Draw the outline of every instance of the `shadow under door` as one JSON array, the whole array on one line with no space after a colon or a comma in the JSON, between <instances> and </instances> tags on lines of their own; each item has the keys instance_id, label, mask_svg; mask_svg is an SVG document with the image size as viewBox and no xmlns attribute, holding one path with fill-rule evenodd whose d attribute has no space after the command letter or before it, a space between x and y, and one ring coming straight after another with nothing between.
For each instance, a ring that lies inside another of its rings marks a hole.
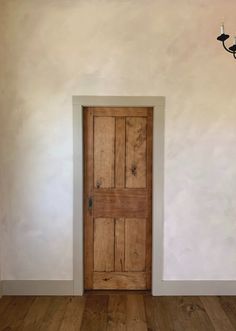
<instances>
[{"instance_id":1,"label":"shadow under door","mask_svg":"<svg viewBox=\"0 0 236 331\"><path fill-rule=\"evenodd\" d=\"M84 121L84 251L85 289L147 290L151 288L151 263L152 219L151 211L152 207L152 108L128 107L87 107L83 109Z\"/></svg>"}]
</instances>

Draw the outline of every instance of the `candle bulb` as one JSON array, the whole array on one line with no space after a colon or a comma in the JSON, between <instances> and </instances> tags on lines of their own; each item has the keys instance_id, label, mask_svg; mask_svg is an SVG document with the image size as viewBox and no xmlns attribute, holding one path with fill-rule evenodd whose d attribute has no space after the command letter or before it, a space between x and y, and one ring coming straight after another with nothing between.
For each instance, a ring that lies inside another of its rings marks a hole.
<instances>
[{"instance_id":1,"label":"candle bulb","mask_svg":"<svg viewBox=\"0 0 236 331\"><path fill-rule=\"evenodd\" d=\"M221 28L221 34L224 34L224 23L222 23Z\"/></svg>"}]
</instances>

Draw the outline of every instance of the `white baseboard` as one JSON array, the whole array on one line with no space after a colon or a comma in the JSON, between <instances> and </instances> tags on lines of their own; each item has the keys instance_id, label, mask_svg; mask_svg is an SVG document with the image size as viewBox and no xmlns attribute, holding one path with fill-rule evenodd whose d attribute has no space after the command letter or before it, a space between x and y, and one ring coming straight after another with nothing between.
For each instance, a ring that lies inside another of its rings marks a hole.
<instances>
[{"instance_id":1,"label":"white baseboard","mask_svg":"<svg viewBox=\"0 0 236 331\"><path fill-rule=\"evenodd\" d=\"M236 280L217 281L211 280L207 281L203 280L197 281L173 281L163 280L158 283L157 289L153 288L152 294L155 296L196 296L200 295L207 296L226 296L230 295L235 296L236 294Z\"/></svg>"},{"instance_id":2,"label":"white baseboard","mask_svg":"<svg viewBox=\"0 0 236 331\"><path fill-rule=\"evenodd\" d=\"M157 288L153 288L152 292L153 296L196 296L200 295L209 296L221 296L219 295L228 296L236 296L236 281L168 281L164 280L159 282ZM41 281L35 280L6 280L0 282L0 296L16 295L36 295L40 296L47 295L63 296L72 295L77 295L74 291L74 285L72 280L70 281L57 280L49 281L45 280Z\"/></svg>"},{"instance_id":3,"label":"white baseboard","mask_svg":"<svg viewBox=\"0 0 236 331\"><path fill-rule=\"evenodd\" d=\"M37 295L41 296L46 295L54 295L58 296L62 295L73 295L74 291L73 280L66 281L62 280L48 280L50 281L44 280L5 280L1 282L0 288L2 288L2 296L13 295L15 296L20 295Z\"/></svg>"}]
</instances>

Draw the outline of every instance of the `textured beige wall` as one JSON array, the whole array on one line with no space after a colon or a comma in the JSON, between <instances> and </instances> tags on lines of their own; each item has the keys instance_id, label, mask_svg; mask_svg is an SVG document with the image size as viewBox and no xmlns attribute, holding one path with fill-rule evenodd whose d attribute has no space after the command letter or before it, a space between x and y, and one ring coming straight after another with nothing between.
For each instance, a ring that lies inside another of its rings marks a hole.
<instances>
[{"instance_id":1,"label":"textured beige wall","mask_svg":"<svg viewBox=\"0 0 236 331\"><path fill-rule=\"evenodd\" d=\"M1 108L0 118L1 152L1 217L2 225L1 238L3 279L72 279L72 95L86 94L97 95L164 95L166 100L165 157L165 256L164 275L166 279L236 279L236 204L235 200L236 190L236 94L236 61L222 49L216 38L219 31L219 24L223 15L230 33L235 32L235 0L197 0L140 0L136 1L102 0L0 0L1 72L0 78Z\"/></svg>"}]
</instances>

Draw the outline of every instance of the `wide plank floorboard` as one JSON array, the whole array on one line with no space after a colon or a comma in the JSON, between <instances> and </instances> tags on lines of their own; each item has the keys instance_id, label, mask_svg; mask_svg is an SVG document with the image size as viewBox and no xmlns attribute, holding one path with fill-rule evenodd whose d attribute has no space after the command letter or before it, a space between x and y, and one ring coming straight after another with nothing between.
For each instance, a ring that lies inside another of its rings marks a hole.
<instances>
[{"instance_id":1,"label":"wide plank floorboard","mask_svg":"<svg viewBox=\"0 0 236 331\"><path fill-rule=\"evenodd\" d=\"M40 326L40 331L46 331L44 330L50 331L57 331L60 329L66 310L67 305L69 301L69 297L54 297L56 298L52 298L52 299Z\"/></svg>"},{"instance_id":2,"label":"wide plank floorboard","mask_svg":"<svg viewBox=\"0 0 236 331\"><path fill-rule=\"evenodd\" d=\"M49 307L52 300L50 297L36 297L29 309L27 314L26 315L22 324L22 328L23 330L27 331L36 330L34 331L40 330L42 324L45 318L46 314L49 310Z\"/></svg>"},{"instance_id":3,"label":"wide plank floorboard","mask_svg":"<svg viewBox=\"0 0 236 331\"><path fill-rule=\"evenodd\" d=\"M107 331L125 331L126 329L126 318L127 300L127 296L125 295L109 295L108 310L107 327Z\"/></svg>"},{"instance_id":4,"label":"wide plank floorboard","mask_svg":"<svg viewBox=\"0 0 236 331\"><path fill-rule=\"evenodd\" d=\"M107 329L107 321L108 301L109 297L107 295L97 296L89 295L85 297L85 308L83 316L81 331L103 331Z\"/></svg>"},{"instance_id":5,"label":"wide plank floorboard","mask_svg":"<svg viewBox=\"0 0 236 331\"><path fill-rule=\"evenodd\" d=\"M145 312L144 299L142 295L128 295L127 298L127 311L126 330L129 331L134 331L132 330L141 331L148 331L147 327L146 318Z\"/></svg>"},{"instance_id":6,"label":"wide plank floorboard","mask_svg":"<svg viewBox=\"0 0 236 331\"><path fill-rule=\"evenodd\" d=\"M154 297L144 292L116 292L104 291L104 293L90 293L80 297L4 297L0 299L0 331L35 331L39 330L44 331L85 331L236 331L236 297L229 296L225 297L199 297L195 296L181 297Z\"/></svg>"},{"instance_id":7,"label":"wide plank floorboard","mask_svg":"<svg viewBox=\"0 0 236 331\"><path fill-rule=\"evenodd\" d=\"M23 324L26 316L31 306L35 300L35 298L33 297L12 297L11 301L9 303L1 316L0 325L0 330L2 331L23 330ZM0 306L1 304L2 298L1 300L0 298Z\"/></svg>"},{"instance_id":8,"label":"wide plank floorboard","mask_svg":"<svg viewBox=\"0 0 236 331\"><path fill-rule=\"evenodd\" d=\"M216 331L235 331L235 330L223 308L221 305L218 297L201 297L201 301L202 301L204 306L207 311L213 325Z\"/></svg>"},{"instance_id":9,"label":"wide plank floorboard","mask_svg":"<svg viewBox=\"0 0 236 331\"><path fill-rule=\"evenodd\" d=\"M234 297L226 296L222 296L224 297L219 297L220 304L230 321L236 331L236 296Z\"/></svg>"},{"instance_id":10,"label":"wide plank floorboard","mask_svg":"<svg viewBox=\"0 0 236 331\"><path fill-rule=\"evenodd\" d=\"M80 330L80 329L82 322L83 312L84 314L85 301L83 297L71 297L68 302L60 329L60 331L73 331Z\"/></svg>"},{"instance_id":11,"label":"wide plank floorboard","mask_svg":"<svg viewBox=\"0 0 236 331\"><path fill-rule=\"evenodd\" d=\"M5 313L4 312L9 304L11 303L12 299L12 297L7 297L9 296L0 298L0 322L1 320L1 315Z\"/></svg>"},{"instance_id":12,"label":"wide plank floorboard","mask_svg":"<svg viewBox=\"0 0 236 331\"><path fill-rule=\"evenodd\" d=\"M198 297L193 296L193 297L190 296L186 297L166 297L160 298L159 302L159 306L164 305L162 309L163 315L165 316L167 311L171 320L171 324L175 331L180 331L184 330L195 331L199 331L197 330L206 331L214 331L213 326L204 308L202 303ZM161 324L162 315L159 315L159 323Z\"/></svg>"}]
</instances>

